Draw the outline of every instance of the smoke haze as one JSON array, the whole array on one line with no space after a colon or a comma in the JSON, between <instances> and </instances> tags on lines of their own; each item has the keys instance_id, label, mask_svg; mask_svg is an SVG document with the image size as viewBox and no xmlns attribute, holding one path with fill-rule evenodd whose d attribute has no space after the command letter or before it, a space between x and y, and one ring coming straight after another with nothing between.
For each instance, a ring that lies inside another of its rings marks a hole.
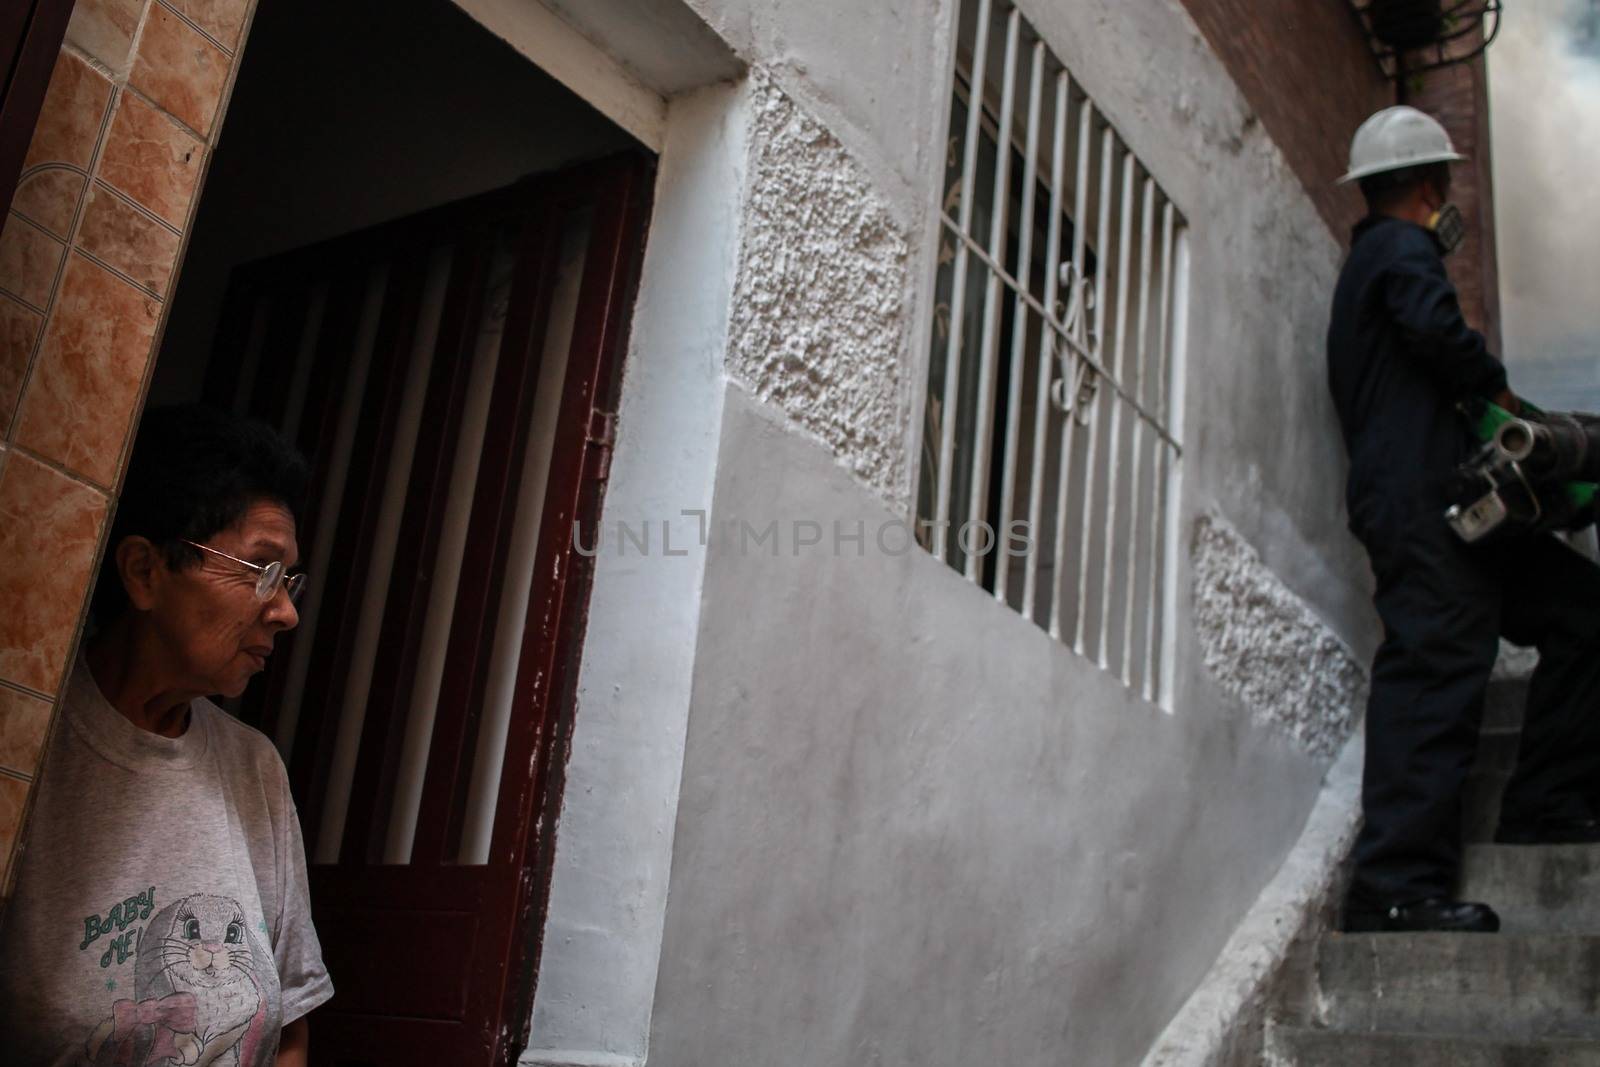
<instances>
[{"instance_id":1,"label":"smoke haze","mask_svg":"<svg viewBox=\"0 0 1600 1067\"><path fill-rule=\"evenodd\" d=\"M1600 199L1595 192L1600 173L1600 0L1507 0L1502 33L1489 50L1492 146L1504 346L1514 388L1549 407L1600 411Z\"/></svg>"}]
</instances>

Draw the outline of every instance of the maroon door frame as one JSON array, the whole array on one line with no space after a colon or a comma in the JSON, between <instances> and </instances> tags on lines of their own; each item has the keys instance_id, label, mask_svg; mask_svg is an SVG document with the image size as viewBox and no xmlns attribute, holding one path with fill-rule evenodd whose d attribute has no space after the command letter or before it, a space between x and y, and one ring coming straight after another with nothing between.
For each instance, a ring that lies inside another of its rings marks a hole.
<instances>
[{"instance_id":1,"label":"maroon door frame","mask_svg":"<svg viewBox=\"0 0 1600 1067\"><path fill-rule=\"evenodd\" d=\"M338 579L327 583L289 771L308 836L317 827L354 612L348 609L363 595L364 559L390 448L424 263L416 234L444 230L454 235L457 264L446 292L431 378L382 628L384 664L373 679L338 864L311 867L312 903L338 995L312 1021L314 1064L508 1066L526 1042L546 911L556 818L568 745L593 562L573 545L575 523L592 544L608 467L619 377L649 209L654 160L632 153L526 181L517 187L240 269L221 325L219 352L239 353L253 329L266 347L247 408L272 422L282 418L288 369L279 357L299 349L293 325L305 312L304 289L277 293L257 323L254 301L278 279L293 279L338 255L350 262L389 262L388 281L335 543L348 547ZM383 820L394 785L400 700L409 694L427 591L487 272L491 225L509 215L525 216L472 508L471 524L411 864L381 865ZM590 229L562 392L487 866L453 863L504 570L563 218L588 210ZM353 338L360 294L350 286L328 295L315 357L334 366ZM318 495L341 397L333 386L302 417L299 438L318 468L312 496ZM240 359L215 362L207 392L219 401L237 395ZM288 649L281 649L258 710L270 732ZM364 945L386 945L370 957L385 962L363 966ZM428 971L450 959L460 974Z\"/></svg>"},{"instance_id":2,"label":"maroon door frame","mask_svg":"<svg viewBox=\"0 0 1600 1067\"><path fill-rule=\"evenodd\" d=\"M5 0L0 3L0 97L0 221L8 212L74 5L74 0Z\"/></svg>"},{"instance_id":3,"label":"maroon door frame","mask_svg":"<svg viewBox=\"0 0 1600 1067\"><path fill-rule=\"evenodd\" d=\"M516 687L516 704L540 711L513 720L504 761L505 768L534 767L532 776L503 775L490 854L504 856L517 877L498 883L493 903L507 917L512 935L503 967L497 1014L514 1025L497 1035L492 1061L498 1067L509 1067L526 1044L542 946L558 817L576 702L577 681L594 568L593 555L577 551L576 533L595 545L605 484L609 475L622 368L645 243L654 177L654 159L634 156L630 165L605 175L602 210L596 212L564 390ZM575 191L588 180L576 174Z\"/></svg>"}]
</instances>

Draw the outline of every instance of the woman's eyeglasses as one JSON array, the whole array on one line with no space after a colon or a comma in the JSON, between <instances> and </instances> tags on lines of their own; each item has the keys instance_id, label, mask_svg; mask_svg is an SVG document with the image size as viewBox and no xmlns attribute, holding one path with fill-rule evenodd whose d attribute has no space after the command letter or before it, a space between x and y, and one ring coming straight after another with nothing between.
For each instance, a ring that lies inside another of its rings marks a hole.
<instances>
[{"instance_id":1,"label":"woman's eyeglasses","mask_svg":"<svg viewBox=\"0 0 1600 1067\"><path fill-rule=\"evenodd\" d=\"M285 566L280 560L263 565L252 563L202 544L180 538L183 543L207 553L232 562L257 573L257 579L254 591L256 598L262 602L268 602L275 597L280 586L286 589L291 603L297 603L305 588L307 577L305 573L287 574Z\"/></svg>"}]
</instances>

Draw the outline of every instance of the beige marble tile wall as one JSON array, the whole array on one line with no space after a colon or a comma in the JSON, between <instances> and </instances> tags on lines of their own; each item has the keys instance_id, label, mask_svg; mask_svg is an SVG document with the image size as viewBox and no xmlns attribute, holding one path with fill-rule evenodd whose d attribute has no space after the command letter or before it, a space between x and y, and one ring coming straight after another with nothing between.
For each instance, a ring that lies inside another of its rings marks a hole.
<instances>
[{"instance_id":1,"label":"beige marble tile wall","mask_svg":"<svg viewBox=\"0 0 1600 1067\"><path fill-rule=\"evenodd\" d=\"M0 897L5 894L35 772L83 615L182 248L254 0L77 0L10 211L0 232Z\"/></svg>"}]
</instances>

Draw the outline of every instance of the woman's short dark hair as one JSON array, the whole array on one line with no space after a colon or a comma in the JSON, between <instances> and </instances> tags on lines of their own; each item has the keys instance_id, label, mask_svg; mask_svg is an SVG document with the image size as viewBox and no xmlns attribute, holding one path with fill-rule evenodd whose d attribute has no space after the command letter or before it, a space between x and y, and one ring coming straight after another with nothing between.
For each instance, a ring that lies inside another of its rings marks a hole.
<instances>
[{"instance_id":1,"label":"woman's short dark hair","mask_svg":"<svg viewBox=\"0 0 1600 1067\"><path fill-rule=\"evenodd\" d=\"M160 548L169 565L180 568L199 563L200 552L181 543L186 540L202 543L240 520L252 505L266 500L284 505L299 522L309 479L309 468L303 456L270 426L204 405L153 406L145 412L131 456L92 601L92 613L98 625L108 624L126 609L128 601L115 558L115 547L130 535L144 537Z\"/></svg>"}]
</instances>

